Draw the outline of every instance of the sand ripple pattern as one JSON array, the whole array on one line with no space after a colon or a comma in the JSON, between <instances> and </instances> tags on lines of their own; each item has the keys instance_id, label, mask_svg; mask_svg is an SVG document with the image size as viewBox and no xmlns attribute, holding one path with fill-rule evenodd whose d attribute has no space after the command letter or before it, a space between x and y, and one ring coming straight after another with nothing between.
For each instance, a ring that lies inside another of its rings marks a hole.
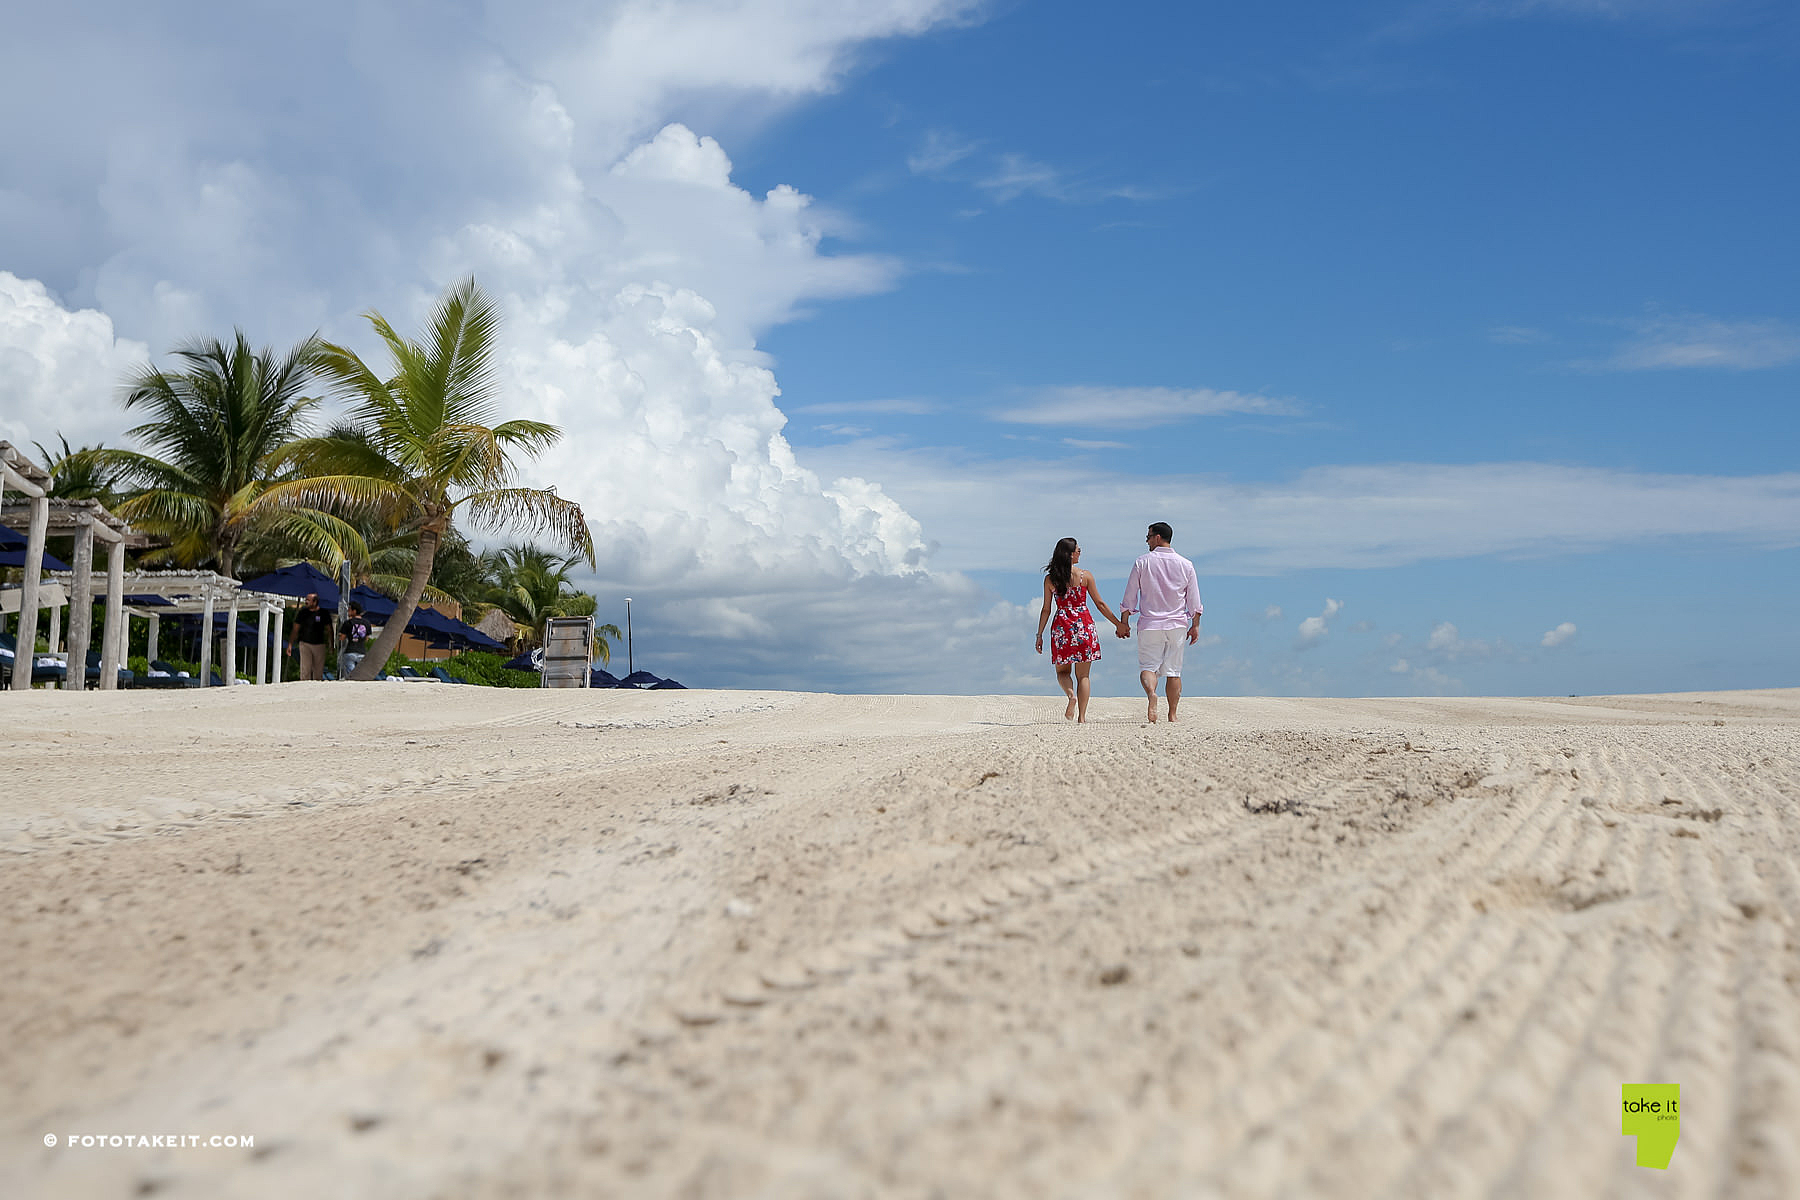
<instances>
[{"instance_id":1,"label":"sand ripple pattern","mask_svg":"<svg viewBox=\"0 0 1800 1200\"><path fill-rule=\"evenodd\" d=\"M1143 728L1133 702L1099 701L1090 728L1063 726L1057 700L698 693L484 696L371 689L353 739L329 689L295 689L283 704L197 709L213 732L188 733L195 713L124 694L110 739L155 761L133 773L92 766L76 788L64 768L99 748L62 732L54 703L8 711L22 784L0 804L0 885L9 973L0 990L7 1195L482 1196L551 1195L1394 1197L1796 1196L1800 1179L1800 691L1544 701L1188 701L1186 725ZM1617 1126L1620 1083L1680 1082L1682 1136L1669 1172L1640 1170ZM41 1147L44 1131L213 1130L257 1133L256 1151L67 1153ZM183 748L206 765L204 786L166 786Z\"/></svg>"}]
</instances>

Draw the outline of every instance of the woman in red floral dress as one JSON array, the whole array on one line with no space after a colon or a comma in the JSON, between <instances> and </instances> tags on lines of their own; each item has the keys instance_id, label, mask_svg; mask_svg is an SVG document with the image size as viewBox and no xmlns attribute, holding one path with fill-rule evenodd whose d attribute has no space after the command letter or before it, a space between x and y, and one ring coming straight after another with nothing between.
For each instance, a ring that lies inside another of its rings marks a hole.
<instances>
[{"instance_id":1,"label":"woman in red floral dress","mask_svg":"<svg viewBox=\"0 0 1800 1200\"><path fill-rule=\"evenodd\" d=\"M1090 597L1118 632L1119 620L1094 589L1094 576L1078 566L1082 552L1075 538L1066 537L1059 540L1045 569L1044 597L1036 640L1037 653L1042 653L1044 629L1055 614L1051 630L1052 661L1060 685L1068 699L1064 720L1077 719L1084 724L1090 693L1090 665L1101 658L1101 647L1088 606Z\"/></svg>"}]
</instances>

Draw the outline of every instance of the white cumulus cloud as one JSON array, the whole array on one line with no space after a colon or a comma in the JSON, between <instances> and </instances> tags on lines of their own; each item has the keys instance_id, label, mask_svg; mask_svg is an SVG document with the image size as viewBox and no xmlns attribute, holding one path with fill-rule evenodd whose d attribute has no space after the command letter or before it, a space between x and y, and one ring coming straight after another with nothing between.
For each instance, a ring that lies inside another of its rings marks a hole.
<instances>
[{"instance_id":1,"label":"white cumulus cloud","mask_svg":"<svg viewBox=\"0 0 1800 1200\"><path fill-rule=\"evenodd\" d=\"M1563 644L1575 636L1577 632L1577 626L1570 622L1563 622L1543 634L1540 643L1544 647L1552 647Z\"/></svg>"},{"instance_id":2,"label":"white cumulus cloud","mask_svg":"<svg viewBox=\"0 0 1800 1200\"><path fill-rule=\"evenodd\" d=\"M594 586L605 604L633 593L637 642L697 682L824 681L850 689L896 679L908 686L978 691L1030 666L1024 619L952 571L928 571L922 528L871 474L815 471L787 443L779 387L757 338L817 302L891 287L898 265L879 256L826 251L826 238L854 236L852 224L786 183L754 195L736 184L726 142L784 105L834 88L872 40L916 34L974 12L971 0L605 0L585 8L543 3L448 9L426 28L406 12L336 0L227 23L178 0L153 12L129 5L21 11L0 44L0 64L17 94L62 94L70 76L87 80L80 94L25 121L0 122L0 156L15 165L0 211L0 371L8 440L118 438L127 421L112 399L121 371L187 337L243 326L254 342L285 345L316 330L370 353L378 349L359 313L373 307L411 329L445 284L471 271L502 304L506 414L554 420L566 437L532 474L585 506L601 550ZM928 655L906 649L929 628L956 653Z\"/></svg>"},{"instance_id":3,"label":"white cumulus cloud","mask_svg":"<svg viewBox=\"0 0 1800 1200\"><path fill-rule=\"evenodd\" d=\"M1302 649L1312 646L1328 634L1330 621L1344 607L1341 601L1328 598L1321 613L1304 619L1298 625L1296 647Z\"/></svg>"},{"instance_id":4,"label":"white cumulus cloud","mask_svg":"<svg viewBox=\"0 0 1800 1200\"><path fill-rule=\"evenodd\" d=\"M1496 649L1485 640L1464 638L1455 624L1446 621L1434 625L1427 638L1426 649L1447 659L1480 659L1489 657Z\"/></svg>"},{"instance_id":5,"label":"white cumulus cloud","mask_svg":"<svg viewBox=\"0 0 1800 1200\"><path fill-rule=\"evenodd\" d=\"M118 446L122 424L117 397L120 380L130 369L149 360L145 344L117 337L109 316L94 309L67 310L36 280L25 280L0 269L0 437L29 452L34 441L54 445L54 434L61 433L75 446L105 441Z\"/></svg>"}]
</instances>

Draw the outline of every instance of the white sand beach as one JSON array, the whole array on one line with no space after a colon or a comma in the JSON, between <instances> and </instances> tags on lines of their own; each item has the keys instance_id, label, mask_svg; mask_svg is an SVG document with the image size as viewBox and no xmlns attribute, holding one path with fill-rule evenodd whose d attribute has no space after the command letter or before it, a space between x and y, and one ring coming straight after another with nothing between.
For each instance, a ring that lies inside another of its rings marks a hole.
<instances>
[{"instance_id":1,"label":"white sand beach","mask_svg":"<svg viewBox=\"0 0 1800 1200\"><path fill-rule=\"evenodd\" d=\"M1061 697L848 697L785 693L513 691L436 686L300 684L187 693L29 693L0 699L0 1194L8 1197L995 1196L1791 1197L1800 1194L1800 690L1572 699L1185 699L1180 726L1143 726L1141 700L1095 700L1089 727L1064 724ZM1681 1137L1668 1171L1639 1168L1619 1122L1621 1083L1680 1083ZM252 1136L255 1148L79 1146L69 1136Z\"/></svg>"}]
</instances>

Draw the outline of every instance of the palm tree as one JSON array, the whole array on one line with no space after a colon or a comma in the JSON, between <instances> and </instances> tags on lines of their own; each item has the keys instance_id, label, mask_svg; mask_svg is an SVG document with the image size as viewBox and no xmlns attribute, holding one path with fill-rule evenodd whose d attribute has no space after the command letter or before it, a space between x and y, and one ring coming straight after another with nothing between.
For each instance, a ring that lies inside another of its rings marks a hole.
<instances>
[{"instance_id":1,"label":"palm tree","mask_svg":"<svg viewBox=\"0 0 1800 1200\"><path fill-rule=\"evenodd\" d=\"M418 530L384 528L365 513L349 521L363 541L367 554L352 563L352 584L366 584L389 598L406 590L418 546ZM482 560L467 549L466 539L453 527L443 533L434 561L432 576L421 597L423 603L438 605L453 601L469 607L471 596L482 596L494 585L492 575L480 566ZM240 554L239 561L247 576L304 561L335 578L342 560L296 553L293 545L266 539L255 543L254 556ZM457 573L470 563L476 564L473 580Z\"/></svg>"},{"instance_id":2,"label":"palm tree","mask_svg":"<svg viewBox=\"0 0 1800 1200\"><path fill-rule=\"evenodd\" d=\"M106 449L104 444L76 449L70 447L66 437L59 433L60 454L48 449L41 443L34 443L42 461L42 465L53 478L51 493L54 498L75 500L92 499L109 508L117 504L120 497L118 470L105 461Z\"/></svg>"},{"instance_id":3,"label":"palm tree","mask_svg":"<svg viewBox=\"0 0 1800 1200\"><path fill-rule=\"evenodd\" d=\"M442 537L434 558L432 576L425 595L429 601L434 589L462 606L464 620L474 623L489 606L485 601L486 592L495 584L494 558L490 553L477 553L460 530L452 526ZM405 579L401 578L393 590L403 590Z\"/></svg>"},{"instance_id":4,"label":"palm tree","mask_svg":"<svg viewBox=\"0 0 1800 1200\"><path fill-rule=\"evenodd\" d=\"M547 530L591 562L594 548L580 506L547 490L514 486L518 455L535 456L561 438L558 427L529 419L492 423L498 384L494 363L498 310L470 278L450 288L439 302L421 340L406 340L377 311L365 314L392 358L389 374L380 376L350 350L328 342L319 349L318 367L349 402L348 420L321 437L296 442L291 455L309 477L276 488L283 502L301 506L318 505L368 513L389 529L416 532L417 540L409 581L384 629L351 678L370 680L384 667L427 586L438 547L459 509L489 526Z\"/></svg>"},{"instance_id":5,"label":"palm tree","mask_svg":"<svg viewBox=\"0 0 1800 1200\"><path fill-rule=\"evenodd\" d=\"M149 452L98 447L76 452L82 463L134 492L113 511L169 544L153 556L188 566L212 564L221 575L232 576L241 546L255 536L281 538L320 558L366 555L356 531L336 517L311 506L284 503L270 494L281 469L281 454L306 428L307 414L318 400L301 395L314 369L319 343L310 337L278 359L272 350L253 351L241 330L229 346L214 339L195 339L174 351L187 369L168 373L147 364L126 381L123 406L148 411L154 418L126 431Z\"/></svg>"},{"instance_id":6,"label":"palm tree","mask_svg":"<svg viewBox=\"0 0 1800 1200\"><path fill-rule=\"evenodd\" d=\"M574 589L569 582L569 570L581 559L575 555L558 558L528 543L503 547L495 557L499 582L485 598L530 632L532 642L542 643L547 621L552 617L593 615L596 605L594 597ZM602 662L610 662L610 638L615 639L623 635L616 625L604 624L595 626L594 649Z\"/></svg>"}]
</instances>

